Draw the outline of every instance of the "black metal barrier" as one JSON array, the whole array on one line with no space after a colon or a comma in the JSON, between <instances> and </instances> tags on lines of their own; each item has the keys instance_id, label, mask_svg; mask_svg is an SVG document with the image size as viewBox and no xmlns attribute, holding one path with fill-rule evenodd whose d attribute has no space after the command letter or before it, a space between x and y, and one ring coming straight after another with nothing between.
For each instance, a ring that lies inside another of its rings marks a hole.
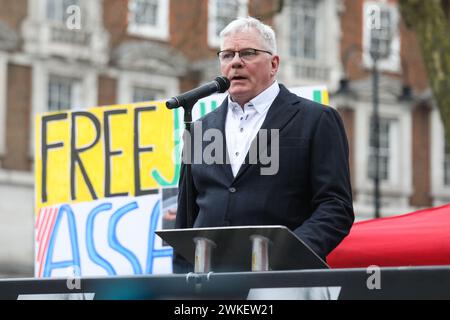
<instances>
[{"instance_id":1,"label":"black metal barrier","mask_svg":"<svg viewBox=\"0 0 450 320\"><path fill-rule=\"evenodd\" d=\"M134 299L189 299L207 299L247 299L250 289L273 288L338 288L336 298L340 300L375 299L450 299L450 267L442 266L431 267L407 267L359 269L338 269L286 271L250 272L195 274L125 276L107 277L94 277L58 279L0 279L0 299L69 299L73 298L102 300L117 299L125 300Z\"/></svg>"}]
</instances>

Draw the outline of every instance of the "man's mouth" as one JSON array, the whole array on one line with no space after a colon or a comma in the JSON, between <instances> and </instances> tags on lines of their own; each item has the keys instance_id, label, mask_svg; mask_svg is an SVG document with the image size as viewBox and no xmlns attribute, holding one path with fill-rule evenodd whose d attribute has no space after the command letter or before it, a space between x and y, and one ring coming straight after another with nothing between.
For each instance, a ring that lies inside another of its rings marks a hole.
<instances>
[{"instance_id":1,"label":"man's mouth","mask_svg":"<svg viewBox=\"0 0 450 320\"><path fill-rule=\"evenodd\" d=\"M243 76L236 75L236 76L231 77L231 81L233 81L246 80L247 78Z\"/></svg>"}]
</instances>

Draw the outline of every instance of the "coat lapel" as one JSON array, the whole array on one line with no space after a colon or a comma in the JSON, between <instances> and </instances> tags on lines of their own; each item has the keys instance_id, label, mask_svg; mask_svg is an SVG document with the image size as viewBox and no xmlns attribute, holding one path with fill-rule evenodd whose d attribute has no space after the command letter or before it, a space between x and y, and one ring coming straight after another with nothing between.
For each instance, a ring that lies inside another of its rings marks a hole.
<instances>
[{"instance_id":1,"label":"coat lapel","mask_svg":"<svg viewBox=\"0 0 450 320\"><path fill-rule=\"evenodd\" d=\"M288 91L283 85L280 85L280 92L270 107L267 115L256 137L252 142L252 144L257 143L262 130L267 130L268 142L267 146L260 150L258 149L258 154L270 147L270 129L277 129L281 131L286 124L293 118L300 109L292 106L300 101L297 96ZM235 181L241 177L250 167L249 158L249 153L247 153L245 160L237 174L233 181Z\"/></svg>"},{"instance_id":2,"label":"coat lapel","mask_svg":"<svg viewBox=\"0 0 450 320\"><path fill-rule=\"evenodd\" d=\"M211 128L216 128L222 133L223 137L223 154L225 157L225 163L221 165L218 163L219 169L222 165L226 176L227 180L231 182L234 179L230 163L230 159L227 150L226 136L225 129L225 123L227 115L228 109L228 98L225 99L218 109L216 109L217 115L214 117L212 117ZM203 129L208 129L207 127Z\"/></svg>"}]
</instances>

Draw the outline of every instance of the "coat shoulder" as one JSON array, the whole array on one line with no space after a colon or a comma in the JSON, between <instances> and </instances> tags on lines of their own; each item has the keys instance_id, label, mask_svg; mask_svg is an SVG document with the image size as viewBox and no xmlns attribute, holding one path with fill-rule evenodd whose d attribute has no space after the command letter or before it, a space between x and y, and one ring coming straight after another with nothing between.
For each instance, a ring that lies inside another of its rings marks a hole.
<instances>
[{"instance_id":1,"label":"coat shoulder","mask_svg":"<svg viewBox=\"0 0 450 320\"><path fill-rule=\"evenodd\" d=\"M304 109L304 112L306 112L312 115L316 114L318 115L322 114L325 110L332 109L332 108L319 103L302 97L288 90L285 86L281 85L280 86L281 89L280 94L284 95L286 100L288 101L293 105L298 107Z\"/></svg>"}]
</instances>

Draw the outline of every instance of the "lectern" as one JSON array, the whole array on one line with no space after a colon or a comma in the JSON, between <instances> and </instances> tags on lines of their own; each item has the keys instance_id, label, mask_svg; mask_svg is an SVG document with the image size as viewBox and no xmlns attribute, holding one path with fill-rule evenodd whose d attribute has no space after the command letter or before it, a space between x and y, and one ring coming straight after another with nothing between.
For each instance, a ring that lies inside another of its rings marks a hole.
<instances>
[{"instance_id":1,"label":"lectern","mask_svg":"<svg viewBox=\"0 0 450 320\"><path fill-rule=\"evenodd\" d=\"M238 226L232 227L196 228L159 230L155 233L173 247L176 252L194 265L194 271L198 273L206 273L211 271L220 272L287 270L310 269L319 269L330 268L324 261L290 230L284 226Z\"/></svg>"}]
</instances>

